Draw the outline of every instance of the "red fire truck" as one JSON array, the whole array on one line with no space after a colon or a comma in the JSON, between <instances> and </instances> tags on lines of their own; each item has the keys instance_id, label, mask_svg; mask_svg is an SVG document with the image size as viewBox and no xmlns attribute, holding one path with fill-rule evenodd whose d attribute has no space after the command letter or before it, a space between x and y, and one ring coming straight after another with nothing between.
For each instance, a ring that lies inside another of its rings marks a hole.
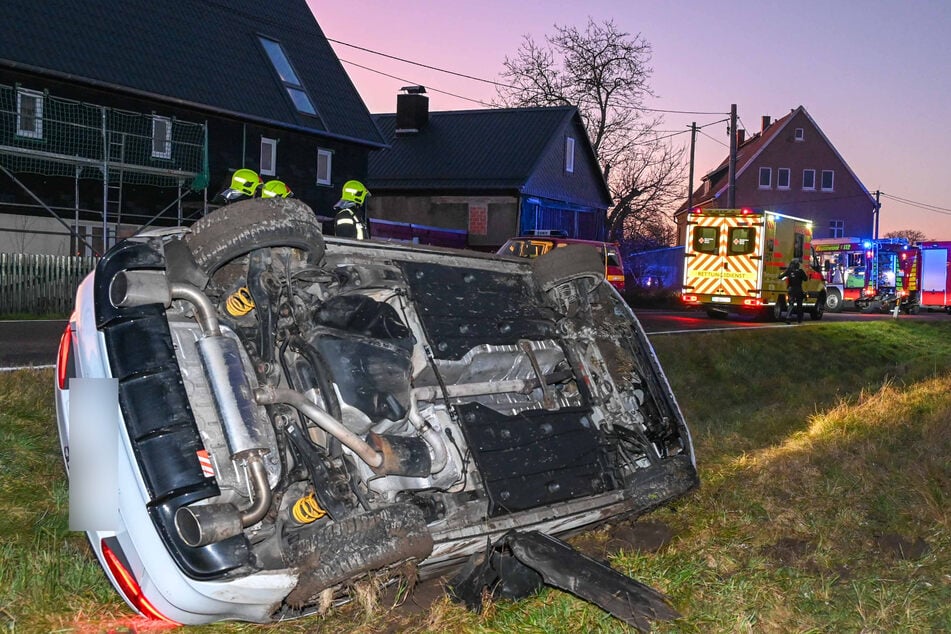
<instances>
[{"instance_id":1,"label":"red fire truck","mask_svg":"<svg viewBox=\"0 0 951 634\"><path fill-rule=\"evenodd\" d=\"M904 312L917 313L920 303L921 273L921 250L916 246L912 246L903 238L866 239L854 238L824 238L811 241L814 251L820 262L826 285L826 311L838 312L848 307L868 311L877 310L884 311L894 309L897 304Z\"/></svg>"},{"instance_id":2,"label":"red fire truck","mask_svg":"<svg viewBox=\"0 0 951 634\"><path fill-rule=\"evenodd\" d=\"M951 255L951 242L943 241L925 241L914 244L920 249L922 258L921 273L921 291L920 304L922 308L929 310L943 310L951 313L951 298L949 294L951 286L951 267L949 267L949 255Z\"/></svg>"}]
</instances>

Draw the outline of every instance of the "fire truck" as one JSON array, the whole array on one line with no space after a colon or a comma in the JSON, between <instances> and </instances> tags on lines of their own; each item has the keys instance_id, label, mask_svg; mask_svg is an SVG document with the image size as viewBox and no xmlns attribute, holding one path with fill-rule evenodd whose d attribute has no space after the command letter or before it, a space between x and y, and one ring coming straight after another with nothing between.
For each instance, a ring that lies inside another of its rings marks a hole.
<instances>
[{"instance_id":1,"label":"fire truck","mask_svg":"<svg viewBox=\"0 0 951 634\"><path fill-rule=\"evenodd\" d=\"M802 285L807 296L802 307L815 319L821 319L826 306L826 293L818 264L811 255L812 221L769 211L758 212L750 209L695 209L687 214L682 300L687 306L703 309L712 317L723 316L731 312L756 315L771 319L780 318L788 306L786 283L780 277L792 260L797 259L810 279Z\"/></svg>"},{"instance_id":2,"label":"fire truck","mask_svg":"<svg viewBox=\"0 0 951 634\"><path fill-rule=\"evenodd\" d=\"M928 241L914 243L920 249L922 260L921 270L920 307L929 310L942 310L951 313L951 297L949 297L949 286L951 286L951 266L949 266L949 255L951 255L951 242Z\"/></svg>"},{"instance_id":3,"label":"fire truck","mask_svg":"<svg viewBox=\"0 0 951 634\"><path fill-rule=\"evenodd\" d=\"M918 311L920 298L921 252L918 247L912 246L904 238L865 239L857 238L813 239L812 246L821 268L826 288L826 310L836 313L848 307L865 311L887 311L899 307L903 312L914 313Z\"/></svg>"}]
</instances>

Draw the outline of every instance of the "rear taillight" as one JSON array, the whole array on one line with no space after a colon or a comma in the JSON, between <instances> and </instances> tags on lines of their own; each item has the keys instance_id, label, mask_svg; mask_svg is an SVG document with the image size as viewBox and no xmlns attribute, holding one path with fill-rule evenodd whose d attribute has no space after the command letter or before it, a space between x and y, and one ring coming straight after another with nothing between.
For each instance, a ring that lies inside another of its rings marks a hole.
<instances>
[{"instance_id":1,"label":"rear taillight","mask_svg":"<svg viewBox=\"0 0 951 634\"><path fill-rule=\"evenodd\" d=\"M163 621L171 623L176 623L159 612L143 594L139 585L135 578L128 569L118 543L114 538L104 538L101 543L103 556L109 569L117 583L121 592L131 605L144 616L150 619ZM108 541L112 541L112 546L109 545Z\"/></svg>"},{"instance_id":2,"label":"rear taillight","mask_svg":"<svg viewBox=\"0 0 951 634\"><path fill-rule=\"evenodd\" d=\"M58 350L57 359L57 382L59 389L63 390L68 388L68 379L75 375L72 347L72 343L73 337L71 328L68 324L61 337Z\"/></svg>"},{"instance_id":3,"label":"rear taillight","mask_svg":"<svg viewBox=\"0 0 951 634\"><path fill-rule=\"evenodd\" d=\"M760 307L764 305L762 299L751 298L747 298L749 299L744 299L743 303L745 306L756 307Z\"/></svg>"},{"instance_id":4,"label":"rear taillight","mask_svg":"<svg viewBox=\"0 0 951 634\"><path fill-rule=\"evenodd\" d=\"M682 297L682 301L686 303L699 303L699 299L698 296L694 295L683 295Z\"/></svg>"}]
</instances>

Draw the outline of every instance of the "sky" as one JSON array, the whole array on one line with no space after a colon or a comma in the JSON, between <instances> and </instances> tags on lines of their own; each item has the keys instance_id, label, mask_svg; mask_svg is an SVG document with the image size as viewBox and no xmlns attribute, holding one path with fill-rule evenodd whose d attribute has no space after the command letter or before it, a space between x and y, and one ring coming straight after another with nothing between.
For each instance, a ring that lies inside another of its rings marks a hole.
<instances>
[{"instance_id":1,"label":"sky","mask_svg":"<svg viewBox=\"0 0 951 634\"><path fill-rule=\"evenodd\" d=\"M654 109L710 114L665 113L660 130L686 131L692 121L701 126L723 119L736 103L741 128L758 133L764 114L776 120L802 104L869 192L881 191L880 234L903 229L921 230L929 240L951 240L951 71L951 3L944 0L741 0L713 2L694 0L594 0L583 1L539 0L406 0L402 2L307 0L318 22L344 66L371 113L395 112L397 94L404 85L426 85L431 111L479 109L496 97L495 86L369 53L355 47L486 80L499 81L505 58L515 56L526 35L542 44L555 25L585 27L589 17L598 22L613 20L618 30L643 37L652 47L650 86L654 95L643 104ZM728 155L727 123L706 126L696 139L695 183ZM671 139L687 147L690 135L686 132Z\"/></svg>"}]
</instances>

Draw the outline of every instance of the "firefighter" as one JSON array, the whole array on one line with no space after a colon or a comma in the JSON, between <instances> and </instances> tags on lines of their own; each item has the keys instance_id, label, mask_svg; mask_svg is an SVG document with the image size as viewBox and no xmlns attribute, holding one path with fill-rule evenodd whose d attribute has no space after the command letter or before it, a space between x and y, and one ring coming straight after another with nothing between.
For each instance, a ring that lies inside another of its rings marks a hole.
<instances>
[{"instance_id":1,"label":"firefighter","mask_svg":"<svg viewBox=\"0 0 951 634\"><path fill-rule=\"evenodd\" d=\"M253 198L261 186L262 182L258 174L251 169L243 168L233 172L230 186L217 195L229 203L248 198Z\"/></svg>"},{"instance_id":2,"label":"firefighter","mask_svg":"<svg viewBox=\"0 0 951 634\"><path fill-rule=\"evenodd\" d=\"M368 239L370 236L364 203L366 198L371 194L361 182L354 180L349 180L344 184L340 201L334 207L335 214L334 227L334 232L336 236L360 239Z\"/></svg>"},{"instance_id":3,"label":"firefighter","mask_svg":"<svg viewBox=\"0 0 951 634\"><path fill-rule=\"evenodd\" d=\"M279 180L271 180L264 184L261 190L261 197L264 198L277 198L275 197L286 198L293 197L293 192L287 186L285 183Z\"/></svg>"},{"instance_id":4,"label":"firefighter","mask_svg":"<svg viewBox=\"0 0 951 634\"><path fill-rule=\"evenodd\" d=\"M803 306L804 296L803 283L808 280L808 276L801 268L799 260L794 258L789 264L783 273L779 274L779 279L785 279L787 284L788 308L785 323L789 324L792 316L793 305L795 305L797 313L797 323L803 322Z\"/></svg>"}]
</instances>

